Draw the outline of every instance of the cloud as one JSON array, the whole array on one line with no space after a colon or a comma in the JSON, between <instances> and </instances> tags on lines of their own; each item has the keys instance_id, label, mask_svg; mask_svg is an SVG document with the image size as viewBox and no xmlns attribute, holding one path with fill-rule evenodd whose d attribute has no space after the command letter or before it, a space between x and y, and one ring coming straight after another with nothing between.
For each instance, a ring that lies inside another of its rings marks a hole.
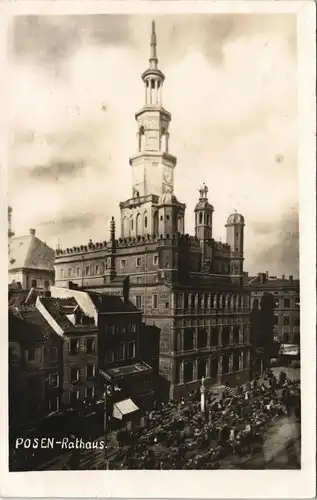
<instances>
[{"instance_id":1,"label":"cloud","mask_svg":"<svg viewBox=\"0 0 317 500\"><path fill-rule=\"evenodd\" d=\"M144 89L140 76L148 64L150 19L146 16L75 16L55 18L20 19L12 31L10 60L11 84L10 201L14 208L13 218L16 232L24 232L29 226L45 227L47 241L55 245L57 227L64 246L79 244L91 238L98 240L108 239L108 218L115 215L119 227L119 202L132 196L131 168L127 159L136 152L136 126L133 115L144 103ZM225 221L234 208L242 212L246 218L245 239L246 268L251 272L262 270L263 249L259 241L258 227L267 225L272 245L280 256L288 230L279 221L298 201L296 120L297 80L295 17L278 15L197 16L166 16L157 18L159 66L167 76L163 91L164 107L172 113L170 128L170 150L178 159L175 175L175 192L179 200L187 203L186 230L192 234L194 221L193 211L197 201L199 185L204 181L209 186L209 198L214 207L214 236L225 240ZM77 221L85 213L96 214L90 225L57 225L67 213ZM267 249L266 268L282 265L282 260ZM56 220L56 226L43 226L46 220Z\"/></svg>"}]
</instances>

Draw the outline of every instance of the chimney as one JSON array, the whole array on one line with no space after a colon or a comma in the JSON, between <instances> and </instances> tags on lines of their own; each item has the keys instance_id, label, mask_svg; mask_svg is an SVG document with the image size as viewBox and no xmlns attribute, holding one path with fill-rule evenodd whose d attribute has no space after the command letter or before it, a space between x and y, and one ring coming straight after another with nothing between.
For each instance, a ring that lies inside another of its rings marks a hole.
<instances>
[{"instance_id":1,"label":"chimney","mask_svg":"<svg viewBox=\"0 0 317 500\"><path fill-rule=\"evenodd\" d=\"M292 283L293 283L293 277L291 274L289 277L289 282Z\"/></svg>"},{"instance_id":2,"label":"chimney","mask_svg":"<svg viewBox=\"0 0 317 500\"><path fill-rule=\"evenodd\" d=\"M285 280L285 275L283 273L282 278L282 280Z\"/></svg>"},{"instance_id":3,"label":"chimney","mask_svg":"<svg viewBox=\"0 0 317 500\"><path fill-rule=\"evenodd\" d=\"M267 270L265 274L266 275L266 279L269 279L269 273Z\"/></svg>"},{"instance_id":4,"label":"chimney","mask_svg":"<svg viewBox=\"0 0 317 500\"><path fill-rule=\"evenodd\" d=\"M35 236L36 232L36 230L32 228L30 229L29 230L30 235Z\"/></svg>"}]
</instances>

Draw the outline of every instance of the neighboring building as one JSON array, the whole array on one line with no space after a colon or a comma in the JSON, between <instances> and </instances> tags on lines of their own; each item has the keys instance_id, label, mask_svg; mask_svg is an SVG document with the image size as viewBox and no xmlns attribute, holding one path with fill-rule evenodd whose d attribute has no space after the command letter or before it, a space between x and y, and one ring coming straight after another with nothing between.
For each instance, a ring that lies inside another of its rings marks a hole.
<instances>
[{"instance_id":1,"label":"neighboring building","mask_svg":"<svg viewBox=\"0 0 317 500\"><path fill-rule=\"evenodd\" d=\"M39 297L37 300L37 307L46 320L54 330L63 340L63 389L62 400L63 408L70 408L77 409L83 402L95 402L97 384L97 375L98 353L97 347L98 337L98 327L93 317L87 315L80 306L74 297L65 298L45 297Z\"/></svg>"},{"instance_id":2,"label":"neighboring building","mask_svg":"<svg viewBox=\"0 0 317 500\"><path fill-rule=\"evenodd\" d=\"M36 295L22 292L10 294L9 300L9 423L11 432L22 427L31 426L51 414L59 411L61 403L62 379L61 361L62 357L62 345L59 337L35 306Z\"/></svg>"},{"instance_id":3,"label":"neighboring building","mask_svg":"<svg viewBox=\"0 0 317 500\"><path fill-rule=\"evenodd\" d=\"M283 276L281 278L269 277L268 273L259 273L258 276L251 278L246 278L248 282L248 287L251 293L251 309L255 300L260 300L264 293L272 294L274 298L274 328L273 333L274 337L274 341L283 344L300 344L300 289L299 280L294 278L290 275L288 279Z\"/></svg>"},{"instance_id":4,"label":"neighboring building","mask_svg":"<svg viewBox=\"0 0 317 500\"><path fill-rule=\"evenodd\" d=\"M12 209L9 208L9 273L9 284L16 283L20 283L23 290L30 290L32 287L46 289L54 283L54 265L55 251L35 236L35 229L30 229L30 234L25 236L15 237L11 227L11 215Z\"/></svg>"},{"instance_id":5,"label":"neighboring building","mask_svg":"<svg viewBox=\"0 0 317 500\"><path fill-rule=\"evenodd\" d=\"M116 240L115 223L112 218L110 241L78 246L56 251L55 270L56 285L66 288L71 281L84 288L109 294L115 294L133 302L137 309L142 309L144 323L160 330L160 351L159 368L161 381L170 397L176 398L200 385L200 379L204 376L209 384L226 382L233 384L245 382L249 378L250 360L250 335L249 294L243 287L244 235L245 220L241 214L235 213L229 216L226 224L227 242L223 243L215 240L212 233L214 207L208 202L208 188L204 184L199 191L199 199L195 209L195 237L185 234L184 222L186 205L178 201L174 193L174 171L177 159L170 153L168 130L172 115L162 107L162 88L165 77L157 66L155 29L152 25L150 66L142 75L145 89L145 102L143 108L136 113L138 136L136 154L130 158L133 180L131 198L121 203L121 236Z\"/></svg>"}]
</instances>

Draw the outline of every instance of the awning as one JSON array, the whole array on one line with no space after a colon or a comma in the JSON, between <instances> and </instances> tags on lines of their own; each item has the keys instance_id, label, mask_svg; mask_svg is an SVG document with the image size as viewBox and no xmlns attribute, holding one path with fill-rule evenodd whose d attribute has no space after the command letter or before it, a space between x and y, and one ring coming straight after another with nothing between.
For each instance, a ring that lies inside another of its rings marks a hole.
<instances>
[{"instance_id":1,"label":"awning","mask_svg":"<svg viewBox=\"0 0 317 500\"><path fill-rule=\"evenodd\" d=\"M122 420L124 416L134 412L138 410L138 406L134 404L134 403L131 399L127 399L122 401L121 401L114 404L113 413L113 417Z\"/></svg>"},{"instance_id":2,"label":"awning","mask_svg":"<svg viewBox=\"0 0 317 500\"><path fill-rule=\"evenodd\" d=\"M282 344L280 347L280 349L279 354L281 355L298 356L299 354L299 345L287 344Z\"/></svg>"}]
</instances>

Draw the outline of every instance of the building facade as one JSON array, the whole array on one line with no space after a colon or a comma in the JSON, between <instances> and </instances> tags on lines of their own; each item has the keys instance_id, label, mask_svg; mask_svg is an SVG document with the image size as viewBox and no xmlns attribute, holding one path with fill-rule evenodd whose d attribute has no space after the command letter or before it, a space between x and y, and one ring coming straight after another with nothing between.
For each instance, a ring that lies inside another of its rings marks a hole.
<instances>
[{"instance_id":1,"label":"building facade","mask_svg":"<svg viewBox=\"0 0 317 500\"><path fill-rule=\"evenodd\" d=\"M48 289L49 286L54 284L54 262L55 254L54 250L47 245L37 237L35 229L29 229L29 235L21 236L15 236L11 226L12 212L12 208L8 206L8 243L9 265L8 274L9 284L19 284L23 290L29 290L33 288Z\"/></svg>"},{"instance_id":2,"label":"building facade","mask_svg":"<svg viewBox=\"0 0 317 500\"><path fill-rule=\"evenodd\" d=\"M255 301L260 301L265 292L271 294L274 298L274 328L273 333L275 342L282 344L293 344L300 345L300 292L299 279L294 279L292 275L287 278L283 275L281 278L269 277L268 273L259 273L257 277L251 278L247 281L251 295L251 308Z\"/></svg>"},{"instance_id":3,"label":"building facade","mask_svg":"<svg viewBox=\"0 0 317 500\"><path fill-rule=\"evenodd\" d=\"M9 424L11 430L31 426L48 416L59 411L61 406L62 386L62 345L61 340L54 330L37 309L34 301L27 301L28 294L15 294L9 298Z\"/></svg>"},{"instance_id":4,"label":"building facade","mask_svg":"<svg viewBox=\"0 0 317 500\"><path fill-rule=\"evenodd\" d=\"M159 376L170 397L178 398L186 391L197 388L203 375L211 383L239 383L248 380L250 364L250 336L249 293L243 287L244 236L245 221L241 214L234 213L229 216L226 224L227 242L223 243L215 240L212 233L214 208L208 198L208 187L203 184L199 191L199 197L195 210L195 236L185 234L185 204L179 201L174 193L174 176L177 160L170 152L169 126L172 115L163 107L162 92L165 76L158 67L155 27L153 23L152 28L149 67L142 75L145 93L144 106L136 113L137 133L136 153L130 158L132 173L132 196L121 203L120 237L116 237L115 220L111 221L110 240L96 243L90 240L88 244L56 251L55 266L56 285L66 288L70 280L81 287L127 298L143 311L143 322L160 330Z\"/></svg>"}]
</instances>

